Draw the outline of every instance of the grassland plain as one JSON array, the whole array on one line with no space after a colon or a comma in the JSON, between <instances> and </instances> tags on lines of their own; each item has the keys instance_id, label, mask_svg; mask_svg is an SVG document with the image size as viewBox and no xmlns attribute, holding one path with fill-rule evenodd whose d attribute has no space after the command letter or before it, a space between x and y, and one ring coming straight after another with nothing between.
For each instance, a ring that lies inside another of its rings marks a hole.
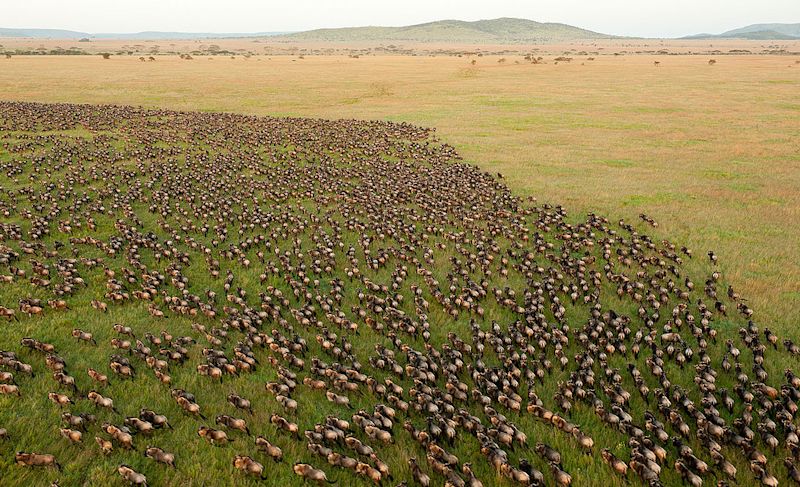
<instances>
[{"instance_id":1,"label":"grassland plain","mask_svg":"<svg viewBox=\"0 0 800 487\"><path fill-rule=\"evenodd\" d=\"M119 56L175 55L182 54L207 55L215 53L223 55L267 55L286 54L293 55L336 54L344 56L359 53L402 55L415 57L433 55L453 55L469 53L520 55L535 53L556 56L580 53L619 55L631 54L742 55L754 54L795 55L800 51L800 40L780 40L776 41L733 39L694 40L688 39L672 39L668 40L627 38L588 40L568 40L547 42L507 44L483 41L474 43L454 42L368 41L329 42L292 40L281 38L257 38L185 39L159 39L145 40L95 39L84 43L64 39L0 38L0 53L23 54L27 52L42 55L52 51L55 55L72 53L85 54L109 53Z\"/></svg>"},{"instance_id":2,"label":"grassland plain","mask_svg":"<svg viewBox=\"0 0 800 487\"><path fill-rule=\"evenodd\" d=\"M371 56L354 59L335 56L226 58L197 58L191 61L159 56L155 62L143 63L131 57L18 57L0 61L0 98L7 100L128 104L179 109L332 118L380 119L411 122L436 128L439 136L456 146L465 159L502 175L516 193L562 204L572 213L597 212L630 220L645 212L660 222L658 233L686 243L702 257L708 249L716 250L727 278L763 316L763 321L796 340L800 335L796 327L800 305L800 153L800 67L792 56L718 56L716 65L708 65L706 56L610 56L577 57L570 63L531 65L513 56L501 65L496 57L481 57L473 67L466 58ZM683 42L696 51L716 44Z\"/></svg>"}]
</instances>

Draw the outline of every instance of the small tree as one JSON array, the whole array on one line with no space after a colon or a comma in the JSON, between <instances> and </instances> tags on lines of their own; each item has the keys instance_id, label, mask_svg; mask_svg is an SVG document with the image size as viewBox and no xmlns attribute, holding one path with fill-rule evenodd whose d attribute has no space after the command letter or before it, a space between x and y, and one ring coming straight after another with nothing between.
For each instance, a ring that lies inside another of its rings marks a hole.
<instances>
[{"instance_id":1,"label":"small tree","mask_svg":"<svg viewBox=\"0 0 800 487\"><path fill-rule=\"evenodd\" d=\"M7 53L9 52L5 53L5 58L7 59L11 59L12 57L11 53Z\"/></svg>"},{"instance_id":2,"label":"small tree","mask_svg":"<svg viewBox=\"0 0 800 487\"><path fill-rule=\"evenodd\" d=\"M110 59L111 55L111 53L101 53L102 58L106 60Z\"/></svg>"}]
</instances>

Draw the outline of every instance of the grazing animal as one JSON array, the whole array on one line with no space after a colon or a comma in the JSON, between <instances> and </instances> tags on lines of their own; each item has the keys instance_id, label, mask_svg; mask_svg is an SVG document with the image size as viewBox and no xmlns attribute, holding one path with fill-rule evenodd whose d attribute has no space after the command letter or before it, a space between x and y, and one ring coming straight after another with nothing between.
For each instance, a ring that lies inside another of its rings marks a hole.
<instances>
[{"instance_id":1,"label":"grazing animal","mask_svg":"<svg viewBox=\"0 0 800 487\"><path fill-rule=\"evenodd\" d=\"M103 374L92 368L87 368L87 375L93 380L103 385L108 385L108 376Z\"/></svg>"},{"instance_id":2,"label":"grazing animal","mask_svg":"<svg viewBox=\"0 0 800 487\"><path fill-rule=\"evenodd\" d=\"M181 408L186 412L193 415L197 416L205 420L205 416L201 413L200 406L186 397L182 396L177 396L176 401Z\"/></svg>"},{"instance_id":3,"label":"grazing animal","mask_svg":"<svg viewBox=\"0 0 800 487\"><path fill-rule=\"evenodd\" d=\"M157 462L162 463L171 467L175 468L175 454L166 452L160 448L151 446L148 446L145 451L145 456L154 460Z\"/></svg>"},{"instance_id":4,"label":"grazing animal","mask_svg":"<svg viewBox=\"0 0 800 487\"><path fill-rule=\"evenodd\" d=\"M61 466L53 455L49 454L28 453L24 452L17 452L15 455L15 461L18 465L36 467L55 467L56 469L61 470Z\"/></svg>"},{"instance_id":5,"label":"grazing animal","mask_svg":"<svg viewBox=\"0 0 800 487\"><path fill-rule=\"evenodd\" d=\"M205 426L201 426L198 430L198 436L205 439L215 446L220 446L225 445L228 441L228 436L224 431L220 430L216 430Z\"/></svg>"},{"instance_id":6,"label":"grazing animal","mask_svg":"<svg viewBox=\"0 0 800 487\"><path fill-rule=\"evenodd\" d=\"M139 418L152 424L156 428L162 428L166 427L172 430L172 427L169 422L165 415L159 414L154 411L142 408L139 413Z\"/></svg>"},{"instance_id":7,"label":"grazing animal","mask_svg":"<svg viewBox=\"0 0 800 487\"><path fill-rule=\"evenodd\" d=\"M603 459L614 471L620 475L625 476L627 475L628 466L626 463L615 456L607 449L605 448L601 450L601 455Z\"/></svg>"},{"instance_id":8,"label":"grazing animal","mask_svg":"<svg viewBox=\"0 0 800 487\"><path fill-rule=\"evenodd\" d=\"M336 481L329 480L325 472L319 469L317 469L308 464L300 463L293 464L293 472L307 481L317 482L319 484L325 482L333 484Z\"/></svg>"},{"instance_id":9,"label":"grazing animal","mask_svg":"<svg viewBox=\"0 0 800 487\"><path fill-rule=\"evenodd\" d=\"M131 434L126 429L113 425L109 423L103 423L102 428L103 431L111 436L113 440L120 444L123 448L128 449L133 449L133 438Z\"/></svg>"},{"instance_id":10,"label":"grazing animal","mask_svg":"<svg viewBox=\"0 0 800 487\"><path fill-rule=\"evenodd\" d=\"M215 419L215 423L217 424L226 426L227 428L234 429L241 431L249 435L250 431L245 420L237 418L232 417L227 415L218 415Z\"/></svg>"},{"instance_id":11,"label":"grazing animal","mask_svg":"<svg viewBox=\"0 0 800 487\"><path fill-rule=\"evenodd\" d=\"M0 384L0 394L5 395L9 395L22 396L18 385L12 384Z\"/></svg>"},{"instance_id":12,"label":"grazing animal","mask_svg":"<svg viewBox=\"0 0 800 487\"><path fill-rule=\"evenodd\" d=\"M245 410L252 414L253 410L250 401L236 394L229 394L227 397L227 401L235 407L239 409Z\"/></svg>"},{"instance_id":13,"label":"grazing animal","mask_svg":"<svg viewBox=\"0 0 800 487\"><path fill-rule=\"evenodd\" d=\"M117 412L112 399L108 397L105 397L95 391L91 391L87 394L87 398L98 407L109 409L115 412Z\"/></svg>"},{"instance_id":14,"label":"grazing animal","mask_svg":"<svg viewBox=\"0 0 800 487\"><path fill-rule=\"evenodd\" d=\"M99 437L95 437L95 440L98 445L103 453L107 455L113 451L113 446L112 442L103 438Z\"/></svg>"},{"instance_id":15,"label":"grazing animal","mask_svg":"<svg viewBox=\"0 0 800 487\"><path fill-rule=\"evenodd\" d=\"M93 334L79 329L73 329L71 334L75 338L80 341L88 342L94 344L92 345L97 345L97 341L93 338Z\"/></svg>"},{"instance_id":16,"label":"grazing animal","mask_svg":"<svg viewBox=\"0 0 800 487\"><path fill-rule=\"evenodd\" d=\"M137 417L130 417L125 419L125 425L129 427L134 429L136 432L144 434L151 434L155 430L155 426L150 422L146 420L141 419Z\"/></svg>"},{"instance_id":17,"label":"grazing animal","mask_svg":"<svg viewBox=\"0 0 800 487\"><path fill-rule=\"evenodd\" d=\"M250 475L265 479L266 472L264 466L248 456L235 455L233 462L233 466L238 469Z\"/></svg>"},{"instance_id":18,"label":"grazing animal","mask_svg":"<svg viewBox=\"0 0 800 487\"><path fill-rule=\"evenodd\" d=\"M336 394L330 391L326 391L326 398L331 402L337 405L344 406L352 409L349 398L346 396Z\"/></svg>"},{"instance_id":19,"label":"grazing animal","mask_svg":"<svg viewBox=\"0 0 800 487\"><path fill-rule=\"evenodd\" d=\"M131 485L143 487L147 487L148 483L146 477L142 474L137 472L128 466L122 463L117 469L118 474L127 482Z\"/></svg>"},{"instance_id":20,"label":"grazing animal","mask_svg":"<svg viewBox=\"0 0 800 487\"><path fill-rule=\"evenodd\" d=\"M262 436L258 436L255 440L255 444L259 449L276 462L282 461L283 457L283 453L281 449L277 446L268 441L267 439Z\"/></svg>"},{"instance_id":21,"label":"grazing animal","mask_svg":"<svg viewBox=\"0 0 800 487\"><path fill-rule=\"evenodd\" d=\"M359 475L363 476L371 480L374 484L381 485L383 477L380 471L366 463L358 462L355 468L355 473Z\"/></svg>"},{"instance_id":22,"label":"grazing animal","mask_svg":"<svg viewBox=\"0 0 800 487\"><path fill-rule=\"evenodd\" d=\"M280 429L294 435L299 435L299 428L297 424L290 422L284 418L276 414L272 414L270 418L270 422Z\"/></svg>"},{"instance_id":23,"label":"grazing animal","mask_svg":"<svg viewBox=\"0 0 800 487\"><path fill-rule=\"evenodd\" d=\"M73 404L73 402L68 396L52 392L48 393L48 397L52 402L56 404L61 408L69 404Z\"/></svg>"},{"instance_id":24,"label":"grazing animal","mask_svg":"<svg viewBox=\"0 0 800 487\"><path fill-rule=\"evenodd\" d=\"M77 430L73 430L68 428L62 428L58 431L60 431L61 436L73 443L80 443L82 440L82 432Z\"/></svg>"}]
</instances>

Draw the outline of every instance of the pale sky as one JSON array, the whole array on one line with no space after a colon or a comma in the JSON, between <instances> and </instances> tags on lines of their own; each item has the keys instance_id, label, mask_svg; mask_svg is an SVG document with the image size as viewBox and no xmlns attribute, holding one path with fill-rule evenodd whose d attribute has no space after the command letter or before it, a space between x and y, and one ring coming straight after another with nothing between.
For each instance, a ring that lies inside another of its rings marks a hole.
<instances>
[{"instance_id":1,"label":"pale sky","mask_svg":"<svg viewBox=\"0 0 800 487\"><path fill-rule=\"evenodd\" d=\"M2 0L0 7L0 27L33 28L56 28L95 33L104 32L125 33L149 30L193 32L238 32L295 31L317 28L372 25L397 26L446 19L473 20L503 17L518 17L547 22L561 22L608 34L650 37L675 37L705 32L716 33L754 23L800 23L800 0L395 0L388 2L377 0L28 0Z\"/></svg>"}]
</instances>

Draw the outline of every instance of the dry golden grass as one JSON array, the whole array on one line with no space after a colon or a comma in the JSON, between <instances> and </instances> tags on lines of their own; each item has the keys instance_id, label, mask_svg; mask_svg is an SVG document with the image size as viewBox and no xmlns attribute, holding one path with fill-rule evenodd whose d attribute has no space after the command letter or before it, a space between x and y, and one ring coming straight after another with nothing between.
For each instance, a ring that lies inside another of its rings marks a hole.
<instances>
[{"instance_id":1,"label":"dry golden grass","mask_svg":"<svg viewBox=\"0 0 800 487\"><path fill-rule=\"evenodd\" d=\"M419 55L430 53L482 52L487 53L526 53L535 52L557 56L569 52L582 52L598 54L612 54L617 53L642 54L664 52L672 54L728 54L745 51L762 55L776 50L785 53L800 53L800 40L753 40L731 39L698 40L694 39L631 39L579 40L542 44L483 44L391 42L380 43L370 42L335 42L327 43L291 40L267 37L263 38L178 39L125 40L115 39L93 39L89 42L62 39L0 38L0 52L73 49L92 54L102 53L134 52L136 56L152 54L185 53L200 51L208 52L209 47L216 46L220 51L259 54L341 53L371 51L378 53L379 48L389 49L395 52L413 52Z\"/></svg>"},{"instance_id":2,"label":"dry golden grass","mask_svg":"<svg viewBox=\"0 0 800 487\"><path fill-rule=\"evenodd\" d=\"M762 322L796 339L800 334L794 327L800 304L800 100L800 65L793 56L716 56L716 65L708 65L709 56L642 56L579 56L570 63L527 64L520 56L509 56L501 66L495 57L480 57L474 67L463 57L307 57L199 58L189 61L167 56L145 64L134 57L18 57L0 60L0 98L10 100L131 104L190 110L218 110L257 114L390 119L437 127L439 136L454 145L466 159L492 172L501 172L515 192L562 204L573 213L599 212L614 218L636 219L643 211L660 222L659 235L693 247L697 259L704 259L707 250L714 249L728 278L757 310ZM752 46L768 46L759 40Z\"/></svg>"}]
</instances>

